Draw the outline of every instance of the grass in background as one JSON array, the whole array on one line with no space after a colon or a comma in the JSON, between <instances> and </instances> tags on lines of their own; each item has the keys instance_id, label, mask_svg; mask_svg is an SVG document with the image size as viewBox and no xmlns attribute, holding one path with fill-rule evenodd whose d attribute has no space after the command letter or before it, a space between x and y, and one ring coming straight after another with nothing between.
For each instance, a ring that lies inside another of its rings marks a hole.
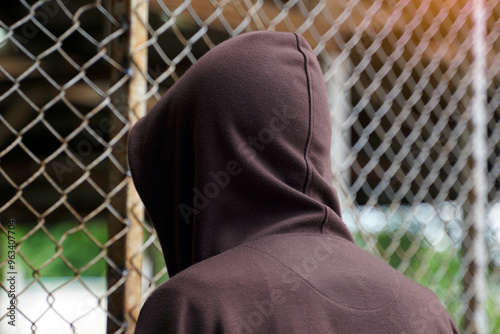
<instances>
[{"instance_id":1,"label":"grass in background","mask_svg":"<svg viewBox=\"0 0 500 334\"><path fill-rule=\"evenodd\" d=\"M36 276L47 277L71 277L78 273L82 276L106 276L106 263L104 259L95 260L102 251L99 246L107 241L107 225L105 221L90 221L84 224L87 235L83 230L79 230L80 224L67 222L44 225L45 230L40 228L33 232L37 225L26 223L18 223L15 228L16 242L21 243L16 255L16 270L27 278ZM0 258L4 259L6 255L6 249L7 237L2 233L0 237ZM4 265L1 270L2 282L5 269ZM25 236L30 233L34 233L24 240ZM53 260L49 260L57 254ZM73 230L71 234L67 232ZM91 239L95 239L97 244Z\"/></svg>"}]
</instances>

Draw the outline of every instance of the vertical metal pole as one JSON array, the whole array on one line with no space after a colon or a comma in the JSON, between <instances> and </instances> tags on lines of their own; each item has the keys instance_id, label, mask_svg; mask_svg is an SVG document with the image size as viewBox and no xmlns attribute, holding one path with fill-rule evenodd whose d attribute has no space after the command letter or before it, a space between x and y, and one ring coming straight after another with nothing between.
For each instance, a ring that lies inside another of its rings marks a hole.
<instances>
[{"instance_id":1,"label":"vertical metal pole","mask_svg":"<svg viewBox=\"0 0 500 334\"><path fill-rule=\"evenodd\" d=\"M128 172L127 149L128 136L122 132L125 124L115 116L112 120L111 138L120 138L114 143L112 153L115 159L123 169L110 164L109 177L110 190L115 192L109 202L114 212L110 214L108 230L111 243L108 249L108 256L112 263L108 267L108 312L107 333L133 333L141 305L141 281L142 255L141 251L143 232L144 209ZM145 98L147 89L147 82L144 75L147 71L147 49L145 45L147 38L148 2L143 0L110 0L110 11L117 20L122 22L123 35L115 40L111 49L111 57L127 69L125 74L116 70L111 79L113 85L124 78L130 78L113 94L112 101L113 105L128 122L131 128L140 117L145 115L147 102Z\"/></svg>"},{"instance_id":2,"label":"vertical metal pole","mask_svg":"<svg viewBox=\"0 0 500 334\"><path fill-rule=\"evenodd\" d=\"M146 24L148 22L149 0L130 0L131 11L130 22L130 29L131 71L132 75L129 87L129 118L130 126L134 125L138 119L142 117L146 114L147 104L146 94L147 90L147 82L146 78L148 57L146 43L148 38L148 34ZM129 278L125 284L127 293L125 301L125 314L128 325L126 333L133 334L140 310L141 302L141 290L142 254L141 249L143 238L143 234L144 208L142 203L129 175L128 185L127 212L127 216L131 222L126 251L129 271Z\"/></svg>"},{"instance_id":3,"label":"vertical metal pole","mask_svg":"<svg viewBox=\"0 0 500 334\"><path fill-rule=\"evenodd\" d=\"M351 150L351 127L345 127L346 122L352 113L352 109L350 89L346 89L346 83L348 83L353 71L353 66L350 58L341 59L338 53L332 55L335 59L329 69L326 64L322 64L324 71L329 70L334 74L331 77L326 79L327 92L330 103L330 113L332 121L332 138L330 155L332 164L332 177L335 189L338 191L339 198L341 202L342 213L349 212L352 216L358 225L360 221L359 213L350 192L351 180L351 165L348 160ZM371 251L377 252L376 248Z\"/></svg>"},{"instance_id":4,"label":"vertical metal pole","mask_svg":"<svg viewBox=\"0 0 500 334\"><path fill-rule=\"evenodd\" d=\"M474 182L470 198L471 202L470 215L472 219L466 219L469 223L466 240L470 244L465 246L468 253L464 255L468 262L467 272L464 278L464 295L468 300L467 310L464 318L464 329L466 333L484 334L488 332L486 308L487 268L487 250L485 238L486 224L486 213L488 197L487 176L487 128L488 122L487 99L487 61L486 32L487 16L485 11L484 0L473 0L473 45L472 50L474 58L472 69L473 73L471 110L472 174Z\"/></svg>"},{"instance_id":5,"label":"vertical metal pole","mask_svg":"<svg viewBox=\"0 0 500 334\"><path fill-rule=\"evenodd\" d=\"M337 56L333 65L334 69L333 72L334 74L326 83L327 90L330 101L330 112L332 119L332 168L334 181L339 183L340 187L348 189L350 185L350 167L343 165L347 160L349 156L351 140L350 139L350 128L344 130L343 126L352 111L349 91L345 89L345 85L350 77L352 70L352 65L348 58L341 62Z\"/></svg>"}]
</instances>

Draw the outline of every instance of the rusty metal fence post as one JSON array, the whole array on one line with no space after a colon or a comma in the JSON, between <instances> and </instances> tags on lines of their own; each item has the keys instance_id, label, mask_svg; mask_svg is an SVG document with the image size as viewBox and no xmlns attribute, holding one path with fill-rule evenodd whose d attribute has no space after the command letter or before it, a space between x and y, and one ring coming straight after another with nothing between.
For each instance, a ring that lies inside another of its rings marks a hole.
<instances>
[{"instance_id":1,"label":"rusty metal fence post","mask_svg":"<svg viewBox=\"0 0 500 334\"><path fill-rule=\"evenodd\" d=\"M112 139L110 143L112 153L123 168L122 170L112 167L109 173L111 205L115 211L109 216L109 232L110 244L108 250L108 254L113 263L108 266L108 310L107 333L133 333L141 305L141 285L143 228L142 223L144 219L144 208L136 191L128 171L127 148L128 132L138 119L146 113L146 98L147 82L145 76L147 72L147 48L145 44L147 38L148 2L139 0L110 0L110 11L117 20L121 21L126 31L121 38L117 39L111 51L111 56L126 69L125 74L115 70L112 80L114 85L119 84L119 87L113 95L112 103L116 104L112 110L118 112L118 117L112 117Z\"/></svg>"}]
</instances>

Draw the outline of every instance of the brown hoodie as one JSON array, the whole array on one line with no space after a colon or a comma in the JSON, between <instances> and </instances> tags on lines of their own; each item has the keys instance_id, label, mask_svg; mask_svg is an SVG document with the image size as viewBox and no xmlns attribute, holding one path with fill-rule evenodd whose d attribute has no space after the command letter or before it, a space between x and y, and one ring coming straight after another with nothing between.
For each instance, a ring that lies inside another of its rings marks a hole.
<instances>
[{"instance_id":1,"label":"brown hoodie","mask_svg":"<svg viewBox=\"0 0 500 334\"><path fill-rule=\"evenodd\" d=\"M302 37L292 33L252 32L233 38L215 47L190 68L132 130L129 143L129 160L134 182L158 233L171 279L156 289L142 308L136 330L136 334L182 333L458 333L453 322L433 292L405 277L380 260L357 247L341 218L338 198L331 184L330 159L331 128L326 90L320 67L310 47Z\"/></svg>"}]
</instances>

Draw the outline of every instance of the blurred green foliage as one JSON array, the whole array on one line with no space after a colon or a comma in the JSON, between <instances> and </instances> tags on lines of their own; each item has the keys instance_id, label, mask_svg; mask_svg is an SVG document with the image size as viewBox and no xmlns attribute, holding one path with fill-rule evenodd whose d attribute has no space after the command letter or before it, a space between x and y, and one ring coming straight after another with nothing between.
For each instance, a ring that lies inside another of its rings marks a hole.
<instances>
[{"instance_id":1,"label":"blurred green foliage","mask_svg":"<svg viewBox=\"0 0 500 334\"><path fill-rule=\"evenodd\" d=\"M46 224L40 227L34 224L17 224L15 230L16 242L20 244L16 254L16 270L27 277L39 276L44 277L68 277L77 274L84 276L106 276L106 262L102 257L105 253L102 246L107 240L107 226L105 221L91 221L84 224L68 223ZM2 233L0 237L0 258L5 259L7 248L7 237Z\"/></svg>"}]
</instances>

